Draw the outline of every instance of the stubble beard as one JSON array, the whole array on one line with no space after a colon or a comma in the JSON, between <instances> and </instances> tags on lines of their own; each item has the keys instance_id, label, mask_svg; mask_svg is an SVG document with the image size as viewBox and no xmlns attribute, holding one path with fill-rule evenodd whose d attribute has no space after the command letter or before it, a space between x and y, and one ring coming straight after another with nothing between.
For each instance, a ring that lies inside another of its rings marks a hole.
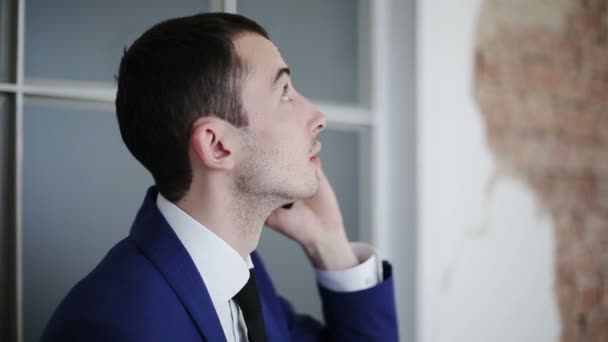
<instances>
[{"instance_id":1,"label":"stubble beard","mask_svg":"<svg viewBox=\"0 0 608 342\"><path fill-rule=\"evenodd\" d=\"M276 146L271 149L266 149L259 145L252 131L244 130L243 135L243 149L247 154L245 160L236 176L235 185L235 195L247 201L252 208L256 206L265 207L271 211L287 203L313 196L317 192L319 184L316 172L311 168L310 175L298 176L301 172L297 169L307 166L295 162L293 155L285 146ZM295 179L295 177L304 177L307 179ZM315 145L313 141L309 150Z\"/></svg>"}]
</instances>

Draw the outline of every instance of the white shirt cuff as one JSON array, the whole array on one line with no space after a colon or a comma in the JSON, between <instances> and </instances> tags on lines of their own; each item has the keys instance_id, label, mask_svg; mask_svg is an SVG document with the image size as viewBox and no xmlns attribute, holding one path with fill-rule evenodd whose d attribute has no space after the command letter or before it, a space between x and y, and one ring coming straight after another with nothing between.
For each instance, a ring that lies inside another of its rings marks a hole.
<instances>
[{"instance_id":1,"label":"white shirt cuff","mask_svg":"<svg viewBox=\"0 0 608 342\"><path fill-rule=\"evenodd\" d=\"M337 292L351 292L364 290L375 286L381 282L383 278L382 269L379 258L371 246L363 243L351 243L351 246L360 264L349 269L334 271L327 271L315 270L318 283L325 288Z\"/></svg>"}]
</instances>

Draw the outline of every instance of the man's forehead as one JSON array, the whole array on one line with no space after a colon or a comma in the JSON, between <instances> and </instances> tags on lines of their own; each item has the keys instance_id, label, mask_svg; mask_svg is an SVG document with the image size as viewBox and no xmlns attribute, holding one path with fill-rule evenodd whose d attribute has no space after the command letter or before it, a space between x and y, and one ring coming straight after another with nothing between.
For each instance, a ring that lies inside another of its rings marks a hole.
<instances>
[{"instance_id":1,"label":"man's forehead","mask_svg":"<svg viewBox=\"0 0 608 342\"><path fill-rule=\"evenodd\" d=\"M234 40L235 49L240 58L247 64L251 71L266 73L273 73L276 69L281 68L286 66L277 47L269 40L257 34L251 34L247 33L239 36Z\"/></svg>"}]
</instances>

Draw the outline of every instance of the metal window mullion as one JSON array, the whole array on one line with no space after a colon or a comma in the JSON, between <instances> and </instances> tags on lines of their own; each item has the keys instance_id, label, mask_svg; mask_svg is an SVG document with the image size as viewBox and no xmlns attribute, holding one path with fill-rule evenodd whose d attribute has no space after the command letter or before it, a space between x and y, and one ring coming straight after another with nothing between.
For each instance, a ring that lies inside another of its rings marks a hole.
<instances>
[{"instance_id":1,"label":"metal window mullion","mask_svg":"<svg viewBox=\"0 0 608 342\"><path fill-rule=\"evenodd\" d=\"M15 297L15 305L14 309L15 321L15 337L18 342L23 342L23 237L23 126L23 110L24 96L23 92L24 76L25 14L25 0L18 0L17 14L17 32L16 81L14 135L14 176L15 180L14 185L14 217L15 221L14 232L14 257L15 281L14 285Z\"/></svg>"},{"instance_id":2,"label":"metal window mullion","mask_svg":"<svg viewBox=\"0 0 608 342\"><path fill-rule=\"evenodd\" d=\"M16 94L17 92L17 85L12 83L0 83L0 92L5 93L9 93Z\"/></svg>"},{"instance_id":3,"label":"metal window mullion","mask_svg":"<svg viewBox=\"0 0 608 342\"><path fill-rule=\"evenodd\" d=\"M359 191L359 236L362 241L366 241L372 243L375 235L374 231L378 228L374 226L372 216L376 209L372 194L373 174L375 166L374 163L370 163L372 153L371 148L372 138L375 131L373 113L371 109L372 68L371 61L371 33L370 2L367 0L358 0L358 25L357 29L358 51L358 98L359 106L367 109L366 114L367 126L359 131L358 165L359 171L358 187Z\"/></svg>"},{"instance_id":4,"label":"metal window mullion","mask_svg":"<svg viewBox=\"0 0 608 342\"><path fill-rule=\"evenodd\" d=\"M374 229L374 242L380 253L392 260L397 294L397 306L401 316L399 323L402 339L411 341L416 339L416 307L417 248L416 241L417 209L416 168L411 166L416 165L416 114L415 94L416 0L387 0L385 1L371 1L371 40L372 64L371 75L372 83L371 98L374 130L372 139L373 189L374 211L373 215Z\"/></svg>"},{"instance_id":5,"label":"metal window mullion","mask_svg":"<svg viewBox=\"0 0 608 342\"><path fill-rule=\"evenodd\" d=\"M391 77L387 66L388 61L386 37L388 33L385 22L388 17L387 4L383 2L370 2L369 8L370 18L370 70L369 74L371 83L370 94L370 105L372 114L373 130L371 134L371 153L370 157L372 166L371 175L373 192L371 194L373 206L372 217L372 242L383 255L388 249L388 238L386 232L389 212L388 193L390 191L388 181L388 165L389 157L387 153L386 129L387 125L387 104L389 100L386 98L388 91L386 79Z\"/></svg>"},{"instance_id":6,"label":"metal window mullion","mask_svg":"<svg viewBox=\"0 0 608 342\"><path fill-rule=\"evenodd\" d=\"M215 12L237 13L237 0L211 0L210 5L210 11Z\"/></svg>"}]
</instances>

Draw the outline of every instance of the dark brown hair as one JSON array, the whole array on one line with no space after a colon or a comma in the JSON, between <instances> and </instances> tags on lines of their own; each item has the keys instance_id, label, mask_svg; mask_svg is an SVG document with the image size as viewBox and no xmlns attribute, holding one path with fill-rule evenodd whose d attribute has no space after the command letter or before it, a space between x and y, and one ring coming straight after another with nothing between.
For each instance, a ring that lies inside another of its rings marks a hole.
<instances>
[{"instance_id":1,"label":"dark brown hair","mask_svg":"<svg viewBox=\"0 0 608 342\"><path fill-rule=\"evenodd\" d=\"M240 93L240 84L246 69L236 52L233 43L235 36L249 31L268 38L266 31L254 21L239 15L224 13L206 13L164 21L152 27L139 37L125 52L121 61L117 77L118 87L116 99L116 111L121 135L128 149L143 166L151 172L160 193L173 203L180 199L189 188L192 180L192 172L188 152L192 126L197 119L204 116L213 115L229 122L237 127L247 126L247 119L242 109Z\"/></svg>"}]
</instances>

